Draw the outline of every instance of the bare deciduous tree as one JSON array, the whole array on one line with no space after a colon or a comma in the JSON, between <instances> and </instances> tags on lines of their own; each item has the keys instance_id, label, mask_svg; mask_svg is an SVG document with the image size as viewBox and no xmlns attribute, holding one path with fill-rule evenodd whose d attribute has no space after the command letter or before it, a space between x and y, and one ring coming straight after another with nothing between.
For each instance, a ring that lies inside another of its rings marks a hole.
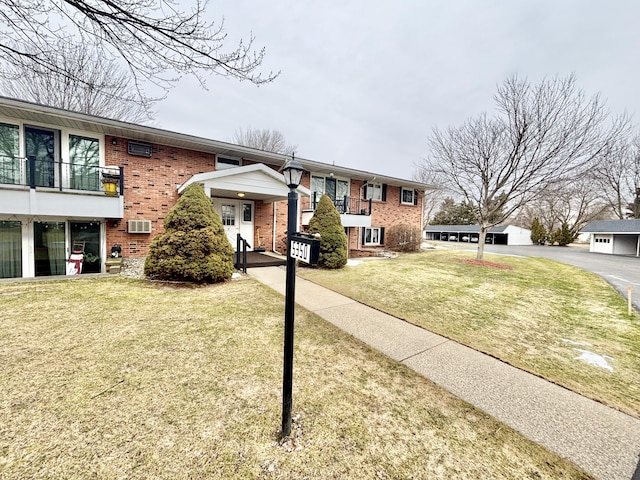
<instances>
[{"instance_id":1,"label":"bare deciduous tree","mask_svg":"<svg viewBox=\"0 0 640 480\"><path fill-rule=\"evenodd\" d=\"M253 35L246 43L242 41L234 48L225 51L226 34L223 29L223 22L215 23L206 19L207 1L196 0L190 10L182 11L178 0L23 0L0 0L0 55L5 63L38 74L45 71L71 76L58 61L60 52L88 42L99 49L99 54L109 59L117 58L125 62L132 74L137 87L147 80L165 91L183 75L194 75L205 87L205 77L213 73L259 84L272 81L278 74L270 73L264 77L257 71L264 57L264 50L253 51Z\"/></svg>"},{"instance_id":2,"label":"bare deciduous tree","mask_svg":"<svg viewBox=\"0 0 640 480\"><path fill-rule=\"evenodd\" d=\"M232 141L237 144L266 151L288 155L294 154L298 146L288 144L284 136L279 130L261 129L257 129L249 128L245 129L239 128L234 135Z\"/></svg>"},{"instance_id":3,"label":"bare deciduous tree","mask_svg":"<svg viewBox=\"0 0 640 480\"><path fill-rule=\"evenodd\" d=\"M450 188L459 192L477 207L480 229L477 259L483 259L486 234L489 228L505 220L551 185L575 173L590 163L615 139L627 132L628 122L624 117L607 125L608 114L598 94L588 99L577 87L574 75L564 78L548 78L535 85L516 76L509 78L499 86L494 98L498 112L493 118L484 113L468 120L460 127L450 127L445 131L434 129L429 139L430 149L424 168L439 173Z\"/></svg>"},{"instance_id":4,"label":"bare deciduous tree","mask_svg":"<svg viewBox=\"0 0 640 480\"><path fill-rule=\"evenodd\" d=\"M152 104L154 99L148 97L139 89L134 86L129 72L120 68L115 61L103 57L88 45L77 45L68 50L57 52L59 66L64 73L45 70L36 75L31 71L22 69L18 66L9 65L0 79L0 91L3 95L74 111L131 122L142 122L153 119Z\"/></svg>"},{"instance_id":5,"label":"bare deciduous tree","mask_svg":"<svg viewBox=\"0 0 640 480\"><path fill-rule=\"evenodd\" d=\"M599 160L594 166L594 170L596 182L609 204L615 216L621 220L630 217L639 218L640 214L634 206L640 184L640 136L636 138L629 142L624 138L608 147L601 155Z\"/></svg>"},{"instance_id":6,"label":"bare deciduous tree","mask_svg":"<svg viewBox=\"0 0 640 480\"><path fill-rule=\"evenodd\" d=\"M423 197L423 225L429 225L434 217L440 210L443 203L452 193L443 188L440 188L441 183L437 176L436 172L425 169L423 165L418 163L415 167L414 179L426 185L432 186L429 190Z\"/></svg>"},{"instance_id":7,"label":"bare deciduous tree","mask_svg":"<svg viewBox=\"0 0 640 480\"><path fill-rule=\"evenodd\" d=\"M543 225L547 232L552 233L566 224L574 240L577 238L581 229L591 221L605 218L610 212L610 206L598 188L593 188L596 184L594 172L588 171L579 173L573 177L553 184L541 192L530 202L522 208L519 219L529 228L534 218L538 218L539 222Z\"/></svg>"}]
</instances>

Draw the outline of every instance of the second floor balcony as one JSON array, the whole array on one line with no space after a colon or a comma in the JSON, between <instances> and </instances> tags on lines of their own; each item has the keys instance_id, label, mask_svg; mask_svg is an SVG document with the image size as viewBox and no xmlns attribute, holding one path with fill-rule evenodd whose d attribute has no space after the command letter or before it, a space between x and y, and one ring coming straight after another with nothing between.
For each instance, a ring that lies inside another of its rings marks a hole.
<instances>
[{"instance_id":1,"label":"second floor balcony","mask_svg":"<svg viewBox=\"0 0 640 480\"><path fill-rule=\"evenodd\" d=\"M340 214L343 227L371 227L371 213L372 203L371 199L364 199L353 197L344 196L332 199L334 205ZM313 215L321 197L317 192L313 192L310 197L304 197L301 199L302 221L302 225L306 226Z\"/></svg>"},{"instance_id":2,"label":"second floor balcony","mask_svg":"<svg viewBox=\"0 0 640 480\"><path fill-rule=\"evenodd\" d=\"M34 157L28 158L0 156L0 184L7 185L21 185L33 188L48 188L62 190L76 190L90 192L103 192L109 194L119 195L123 190L123 176L122 167L108 167L68 163L62 161L40 160ZM116 184L116 190L109 186Z\"/></svg>"},{"instance_id":3,"label":"second floor balcony","mask_svg":"<svg viewBox=\"0 0 640 480\"><path fill-rule=\"evenodd\" d=\"M63 161L39 160L34 157L29 158L0 156L0 213L108 218L121 218L123 214L123 198L124 180L122 167L109 167L68 163Z\"/></svg>"}]
</instances>

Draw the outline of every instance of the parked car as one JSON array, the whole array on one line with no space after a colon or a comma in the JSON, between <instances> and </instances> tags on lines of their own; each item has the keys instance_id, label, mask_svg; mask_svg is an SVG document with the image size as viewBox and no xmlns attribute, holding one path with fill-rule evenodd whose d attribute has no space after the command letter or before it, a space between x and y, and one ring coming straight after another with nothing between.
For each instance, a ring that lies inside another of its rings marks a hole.
<instances>
[{"instance_id":1,"label":"parked car","mask_svg":"<svg viewBox=\"0 0 640 480\"><path fill-rule=\"evenodd\" d=\"M466 235L461 237L461 241L465 242L469 242L469 236Z\"/></svg>"},{"instance_id":2,"label":"parked car","mask_svg":"<svg viewBox=\"0 0 640 480\"><path fill-rule=\"evenodd\" d=\"M458 237L455 235L450 235L449 237L449 241L457 241Z\"/></svg>"},{"instance_id":3,"label":"parked car","mask_svg":"<svg viewBox=\"0 0 640 480\"><path fill-rule=\"evenodd\" d=\"M479 241L479 237L477 236L472 236L470 240L473 243L477 243Z\"/></svg>"}]
</instances>

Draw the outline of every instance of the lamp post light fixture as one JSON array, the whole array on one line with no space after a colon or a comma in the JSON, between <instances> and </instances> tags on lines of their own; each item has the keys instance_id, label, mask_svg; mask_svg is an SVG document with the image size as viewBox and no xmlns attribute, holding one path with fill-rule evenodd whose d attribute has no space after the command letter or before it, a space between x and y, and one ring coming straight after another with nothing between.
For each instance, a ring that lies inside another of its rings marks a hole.
<instances>
[{"instance_id":1,"label":"lamp post light fixture","mask_svg":"<svg viewBox=\"0 0 640 480\"><path fill-rule=\"evenodd\" d=\"M297 218L298 196L296 190L302 178L303 168L299 161L292 155L292 159L286 163L282 170L286 184L290 190L288 194L287 245L286 278L285 303L284 348L283 375L282 437L288 436L291 432L292 404L293 360L295 292L296 258L291 256L291 242L297 226Z\"/></svg>"}]
</instances>

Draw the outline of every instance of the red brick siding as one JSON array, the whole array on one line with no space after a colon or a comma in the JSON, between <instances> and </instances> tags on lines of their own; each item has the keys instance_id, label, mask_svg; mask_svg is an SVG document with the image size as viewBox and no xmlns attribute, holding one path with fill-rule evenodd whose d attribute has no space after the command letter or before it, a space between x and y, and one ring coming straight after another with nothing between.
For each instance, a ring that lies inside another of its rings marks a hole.
<instances>
[{"instance_id":1,"label":"red brick siding","mask_svg":"<svg viewBox=\"0 0 640 480\"><path fill-rule=\"evenodd\" d=\"M105 151L106 165L124 166L124 217L115 227L112 221L107 221L107 251L116 243L121 244L123 256L142 257L147 255L149 245L154 236L164 231L163 221L167 213L175 204L178 198L177 187L189 179L192 175L215 170L215 156L212 154L153 144L151 158L128 155L127 150L127 139L116 138L116 145L112 144L112 137L105 137ZM275 250L284 254L286 247L287 200L274 203L255 202L255 234L252 246L273 250L274 242L274 208L276 209ZM421 226L422 196L416 206L400 204L400 187L387 186L386 202L372 202L371 226L388 228L396 224L405 223ZM361 248L361 228L350 228L348 238L349 256L367 256L377 254L376 248ZM127 221L131 219L149 219L152 224L152 234L127 234ZM350 197L361 198L363 181L351 181ZM310 189L310 173L305 171L301 185ZM309 208L309 198L300 198L300 209ZM255 162L243 161L244 166Z\"/></svg>"},{"instance_id":2,"label":"red brick siding","mask_svg":"<svg viewBox=\"0 0 640 480\"><path fill-rule=\"evenodd\" d=\"M386 201L372 201L371 224L372 227L382 227L386 230L394 225L403 224L414 225L422 229L422 195L418 192L418 205L405 205L400 203L401 187L387 185L386 190ZM384 245L379 247L371 246L362 247L362 239L361 228L353 228L350 232L349 241L350 257L359 257L374 256L384 249ZM352 182L351 191L353 197L360 195L354 192L354 188L358 182Z\"/></svg>"},{"instance_id":3,"label":"red brick siding","mask_svg":"<svg viewBox=\"0 0 640 480\"><path fill-rule=\"evenodd\" d=\"M147 255L149 245L154 236L164 231L164 219L167 213L175 204L178 198L177 187L195 174L215 170L215 158L212 154L152 144L152 154L151 158L136 156L132 156L127 153L127 139L116 138L117 145L112 145L112 137L106 136L105 141L105 156L107 165L124 166L124 217L115 228L112 222L107 222L107 251L116 243L121 244L123 256L142 257ZM151 219L152 227L152 234L127 234L127 221L132 219Z\"/></svg>"}]
</instances>

